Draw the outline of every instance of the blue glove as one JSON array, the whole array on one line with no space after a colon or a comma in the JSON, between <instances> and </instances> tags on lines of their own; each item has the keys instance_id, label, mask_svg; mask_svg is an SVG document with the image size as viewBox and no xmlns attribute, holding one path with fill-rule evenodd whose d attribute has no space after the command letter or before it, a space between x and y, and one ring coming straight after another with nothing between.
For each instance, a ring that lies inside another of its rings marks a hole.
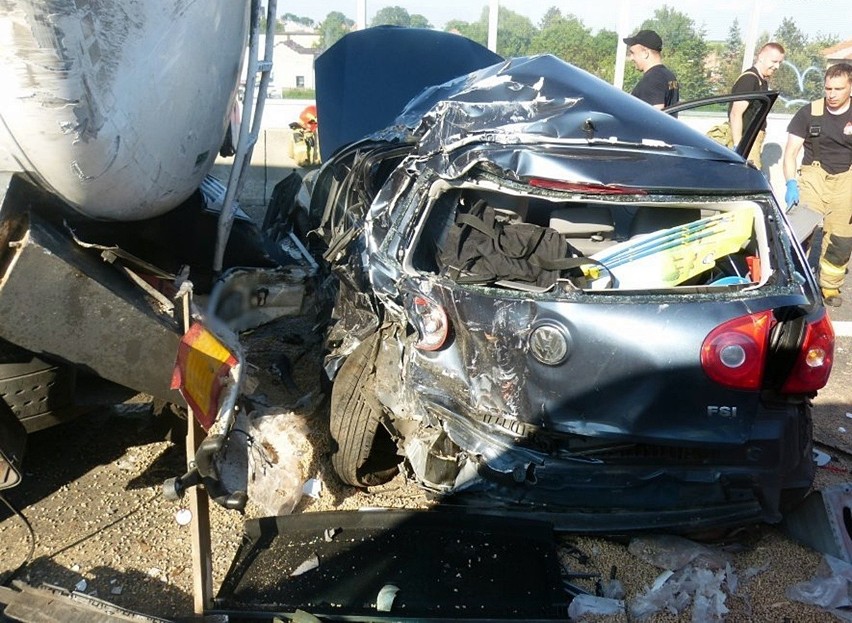
<instances>
[{"instance_id":1,"label":"blue glove","mask_svg":"<svg viewBox=\"0 0 852 623\"><path fill-rule=\"evenodd\" d=\"M798 204L799 200L799 190L798 185L796 180L788 180L786 183L786 190L785 199L786 205L788 209L794 205Z\"/></svg>"}]
</instances>

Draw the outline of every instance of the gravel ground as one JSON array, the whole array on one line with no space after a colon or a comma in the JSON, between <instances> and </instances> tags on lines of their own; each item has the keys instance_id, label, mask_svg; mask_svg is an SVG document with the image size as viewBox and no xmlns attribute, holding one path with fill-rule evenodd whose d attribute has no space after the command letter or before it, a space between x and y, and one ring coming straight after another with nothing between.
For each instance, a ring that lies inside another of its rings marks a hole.
<instances>
[{"instance_id":1,"label":"gravel ground","mask_svg":"<svg viewBox=\"0 0 852 623\"><path fill-rule=\"evenodd\" d=\"M183 504L165 500L160 493L162 480L181 473L185 462L182 443L168 441L162 418L153 417L147 397L141 396L134 401L87 415L75 422L35 434L29 440L23 485L4 494L11 505L23 513L35 533L34 545L21 519L0 505L0 577L5 577L33 554L18 577L34 585L47 583L96 595L126 608L170 619L189 618L193 602L189 528L176 520ZM311 327L291 319L259 329L246 339L250 373L258 385L253 396L258 406L268 405L306 424L305 446L298 456L304 478L316 478L324 484L319 499L303 496L293 512L380 507L427 508L430 500L418 489L399 478L376 491L365 492L338 484L328 463L327 404L321 394L319 354ZM726 597L727 621L826 621L832 618L824 609L788 600L786 588L812 578L823 556L791 541L778 527L756 526L711 547L724 554L740 583L734 595ZM662 570L635 556L625 542L590 537L560 536L560 557L566 570L609 577L613 566L629 601L647 591ZM243 516L211 503L214 590L220 585L241 540ZM817 484L823 486L849 481L848 455L834 448L829 466L819 470ZM293 364L292 385L281 383L270 366L285 351ZM680 614L657 613L645 621L693 621L690 607ZM310 392L312 397L293 409L279 408ZM267 514L252 502L244 515L251 517ZM596 620L619 621L632 619L624 615ZM592 582L579 580L575 583L593 591Z\"/></svg>"}]
</instances>

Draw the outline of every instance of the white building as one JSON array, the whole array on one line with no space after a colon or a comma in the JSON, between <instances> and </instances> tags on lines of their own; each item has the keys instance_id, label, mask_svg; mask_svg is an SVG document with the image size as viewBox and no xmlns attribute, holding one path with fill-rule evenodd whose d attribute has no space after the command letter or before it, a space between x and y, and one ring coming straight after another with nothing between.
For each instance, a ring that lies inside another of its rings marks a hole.
<instances>
[{"instance_id":1,"label":"white building","mask_svg":"<svg viewBox=\"0 0 852 623\"><path fill-rule=\"evenodd\" d=\"M314 32L294 32L276 35L274 39L273 52L273 65L271 79L271 95L280 97L282 89L315 89L314 66L314 61L319 52L313 45L319 38ZM265 48L265 36L261 34L259 44L259 56L263 56ZM248 61L244 61L243 78L241 82L245 83L245 70Z\"/></svg>"}]
</instances>

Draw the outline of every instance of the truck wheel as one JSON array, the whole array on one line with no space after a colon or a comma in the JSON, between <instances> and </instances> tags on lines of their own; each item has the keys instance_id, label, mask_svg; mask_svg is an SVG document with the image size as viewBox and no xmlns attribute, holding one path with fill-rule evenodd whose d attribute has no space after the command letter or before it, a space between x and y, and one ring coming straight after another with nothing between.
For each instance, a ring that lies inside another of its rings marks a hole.
<instances>
[{"instance_id":1,"label":"truck wheel","mask_svg":"<svg viewBox=\"0 0 852 623\"><path fill-rule=\"evenodd\" d=\"M372 395L376 360L381 334L377 333L366 340L349 356L339 370L332 389L330 409L330 431L338 449L332 454L332 464L340 479L347 484L358 487L365 487L383 484L389 481L396 475L401 458L397 453L396 445L381 421L381 407Z\"/></svg>"}]
</instances>

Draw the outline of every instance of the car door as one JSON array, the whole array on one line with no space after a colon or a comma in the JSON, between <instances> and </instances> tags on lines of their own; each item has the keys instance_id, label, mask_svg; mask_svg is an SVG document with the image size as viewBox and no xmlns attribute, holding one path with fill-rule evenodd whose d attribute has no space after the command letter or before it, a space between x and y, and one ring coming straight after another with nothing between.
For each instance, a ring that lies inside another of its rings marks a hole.
<instances>
[{"instance_id":1,"label":"car door","mask_svg":"<svg viewBox=\"0 0 852 623\"><path fill-rule=\"evenodd\" d=\"M732 94L692 100L675 105L665 109L664 112L674 116L687 110L694 115L724 112L727 120L727 111L731 102L738 101L757 102L757 109L750 122L744 127L741 141L732 149L745 159L751 149L759 132L764 126L767 117L779 93L774 91Z\"/></svg>"}]
</instances>

